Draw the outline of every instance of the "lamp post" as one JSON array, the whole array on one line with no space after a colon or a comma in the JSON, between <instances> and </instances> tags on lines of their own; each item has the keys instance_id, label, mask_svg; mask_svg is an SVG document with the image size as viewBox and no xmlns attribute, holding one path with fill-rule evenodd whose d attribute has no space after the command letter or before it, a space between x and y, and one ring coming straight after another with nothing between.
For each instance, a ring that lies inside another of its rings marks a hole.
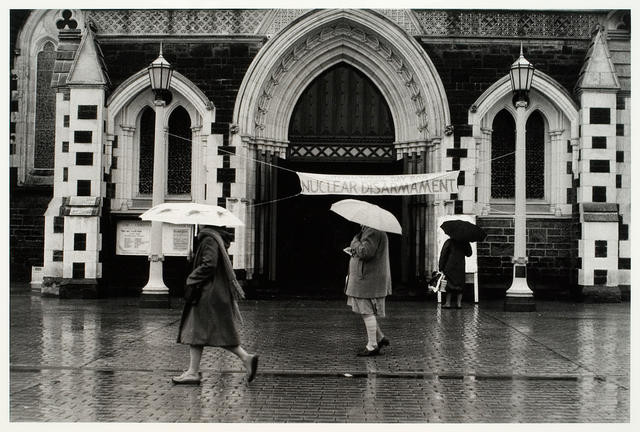
<instances>
[{"instance_id":1,"label":"lamp post","mask_svg":"<svg viewBox=\"0 0 640 432\"><path fill-rule=\"evenodd\" d=\"M170 84L173 71L172 66L162 57L162 44L159 55L147 68L151 87L154 93L155 119L153 175L152 198L152 206L156 206L164 202L165 184L165 166L166 148L164 128L165 105L171 101ZM164 262L162 239L162 222L152 221L150 234L149 277L147 284L143 287L139 306L146 307L169 307L169 290L163 280L163 260Z\"/></svg>"},{"instance_id":2,"label":"lamp post","mask_svg":"<svg viewBox=\"0 0 640 432\"><path fill-rule=\"evenodd\" d=\"M534 72L534 66L524 58L521 43L520 56L512 65L510 69L510 74L513 96L513 102L516 109L515 175L514 241L513 274L512 284L507 291L503 310L510 311L535 311L535 305L532 292L527 283L526 274L526 268L528 260L526 254L526 154L525 150L526 140L526 112L529 101L528 95L531 88Z\"/></svg>"}]
</instances>

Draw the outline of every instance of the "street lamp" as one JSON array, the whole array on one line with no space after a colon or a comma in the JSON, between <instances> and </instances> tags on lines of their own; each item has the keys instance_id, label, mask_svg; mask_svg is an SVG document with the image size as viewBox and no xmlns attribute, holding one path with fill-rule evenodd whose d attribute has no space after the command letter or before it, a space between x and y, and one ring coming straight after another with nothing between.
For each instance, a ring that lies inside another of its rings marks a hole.
<instances>
[{"instance_id":1,"label":"street lamp","mask_svg":"<svg viewBox=\"0 0 640 432\"><path fill-rule=\"evenodd\" d=\"M507 290L504 306L505 311L535 311L535 305L532 292L527 283L526 274L526 268L528 261L526 254L526 154L525 150L526 140L526 112L529 100L528 95L531 88L535 67L524 57L521 43L520 56L512 65L510 69L510 76L513 95L513 103L516 109L515 177L514 239L513 276L511 287Z\"/></svg>"},{"instance_id":2,"label":"street lamp","mask_svg":"<svg viewBox=\"0 0 640 432\"><path fill-rule=\"evenodd\" d=\"M164 128L165 105L171 102L170 84L173 72L173 68L162 55L162 45L160 45L160 52L158 58L147 67L151 87L154 93L155 119L153 175L152 198L152 207L164 203L165 181L165 166L166 146ZM169 290L163 280L163 269L162 222L152 221L150 235L149 280L142 290L140 305L144 307L169 307Z\"/></svg>"},{"instance_id":3,"label":"street lamp","mask_svg":"<svg viewBox=\"0 0 640 432\"><path fill-rule=\"evenodd\" d=\"M155 100L163 100L166 104L170 104L171 98L170 85L173 73L173 68L167 60L162 56L162 44L161 44L158 58L155 59L147 68L150 81L150 85L155 95Z\"/></svg>"}]
</instances>

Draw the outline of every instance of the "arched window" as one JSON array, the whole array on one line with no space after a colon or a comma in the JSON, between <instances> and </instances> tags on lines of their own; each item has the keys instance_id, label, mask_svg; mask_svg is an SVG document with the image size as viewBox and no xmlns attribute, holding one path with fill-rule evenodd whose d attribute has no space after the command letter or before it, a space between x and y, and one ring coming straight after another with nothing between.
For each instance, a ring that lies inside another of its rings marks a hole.
<instances>
[{"instance_id":1,"label":"arched window","mask_svg":"<svg viewBox=\"0 0 640 432\"><path fill-rule=\"evenodd\" d=\"M55 48L53 43L47 42L37 56L36 91L35 120L34 168L47 169L52 169L54 165L55 116L55 91L51 86L52 75L56 56Z\"/></svg>"},{"instance_id":2,"label":"arched window","mask_svg":"<svg viewBox=\"0 0 640 432\"><path fill-rule=\"evenodd\" d=\"M545 199L545 194L545 123L542 114L537 110L529 116L526 125L526 199Z\"/></svg>"},{"instance_id":3,"label":"arched window","mask_svg":"<svg viewBox=\"0 0 640 432\"><path fill-rule=\"evenodd\" d=\"M191 141L192 137L191 126L191 121L188 112L182 107L177 107L170 116L169 121L169 125L167 171L167 193L171 195L187 194L191 194L192 148Z\"/></svg>"},{"instance_id":4,"label":"arched window","mask_svg":"<svg viewBox=\"0 0 640 432\"><path fill-rule=\"evenodd\" d=\"M153 190L154 137L155 131L155 111L149 107L145 107L140 118L139 151L139 162L138 191L140 195L151 194Z\"/></svg>"},{"instance_id":5,"label":"arched window","mask_svg":"<svg viewBox=\"0 0 640 432\"><path fill-rule=\"evenodd\" d=\"M493 121L491 140L491 198L506 199L512 199L515 195L515 178L514 174L515 164L515 122L513 117L507 110L501 110L495 117Z\"/></svg>"}]
</instances>

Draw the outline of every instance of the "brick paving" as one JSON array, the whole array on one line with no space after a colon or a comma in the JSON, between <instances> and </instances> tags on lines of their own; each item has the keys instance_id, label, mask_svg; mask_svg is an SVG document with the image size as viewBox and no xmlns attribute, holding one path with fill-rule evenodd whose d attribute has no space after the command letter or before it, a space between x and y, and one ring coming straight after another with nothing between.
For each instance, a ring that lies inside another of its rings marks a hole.
<instances>
[{"instance_id":1,"label":"brick paving","mask_svg":"<svg viewBox=\"0 0 640 432\"><path fill-rule=\"evenodd\" d=\"M14 292L10 295L10 420L14 422L252 422L509 423L630 422L630 304L579 304L537 301L537 313L503 312L501 302L484 302L479 305L465 304L463 310L442 310L432 301L389 301L382 328L392 343L380 357L361 358L354 355L365 343L364 324L340 301L298 300L249 300L241 303L245 324L240 332L246 350L261 353L259 376L248 386L239 360L222 349L206 348L202 361L203 383L199 386L173 386L169 379L186 367L188 348L174 343L182 305L175 298L171 309L139 309L137 299L61 300Z\"/></svg>"}]
</instances>

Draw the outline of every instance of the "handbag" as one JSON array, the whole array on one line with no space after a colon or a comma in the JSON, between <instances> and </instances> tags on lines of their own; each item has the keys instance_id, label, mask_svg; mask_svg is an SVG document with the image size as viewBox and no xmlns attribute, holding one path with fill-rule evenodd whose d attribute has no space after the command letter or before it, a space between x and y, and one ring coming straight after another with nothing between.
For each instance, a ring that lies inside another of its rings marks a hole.
<instances>
[{"instance_id":1,"label":"handbag","mask_svg":"<svg viewBox=\"0 0 640 432\"><path fill-rule=\"evenodd\" d=\"M427 282L428 289L435 293L440 292L445 292L446 282L444 274L438 271L434 271L432 274L432 278Z\"/></svg>"}]
</instances>

